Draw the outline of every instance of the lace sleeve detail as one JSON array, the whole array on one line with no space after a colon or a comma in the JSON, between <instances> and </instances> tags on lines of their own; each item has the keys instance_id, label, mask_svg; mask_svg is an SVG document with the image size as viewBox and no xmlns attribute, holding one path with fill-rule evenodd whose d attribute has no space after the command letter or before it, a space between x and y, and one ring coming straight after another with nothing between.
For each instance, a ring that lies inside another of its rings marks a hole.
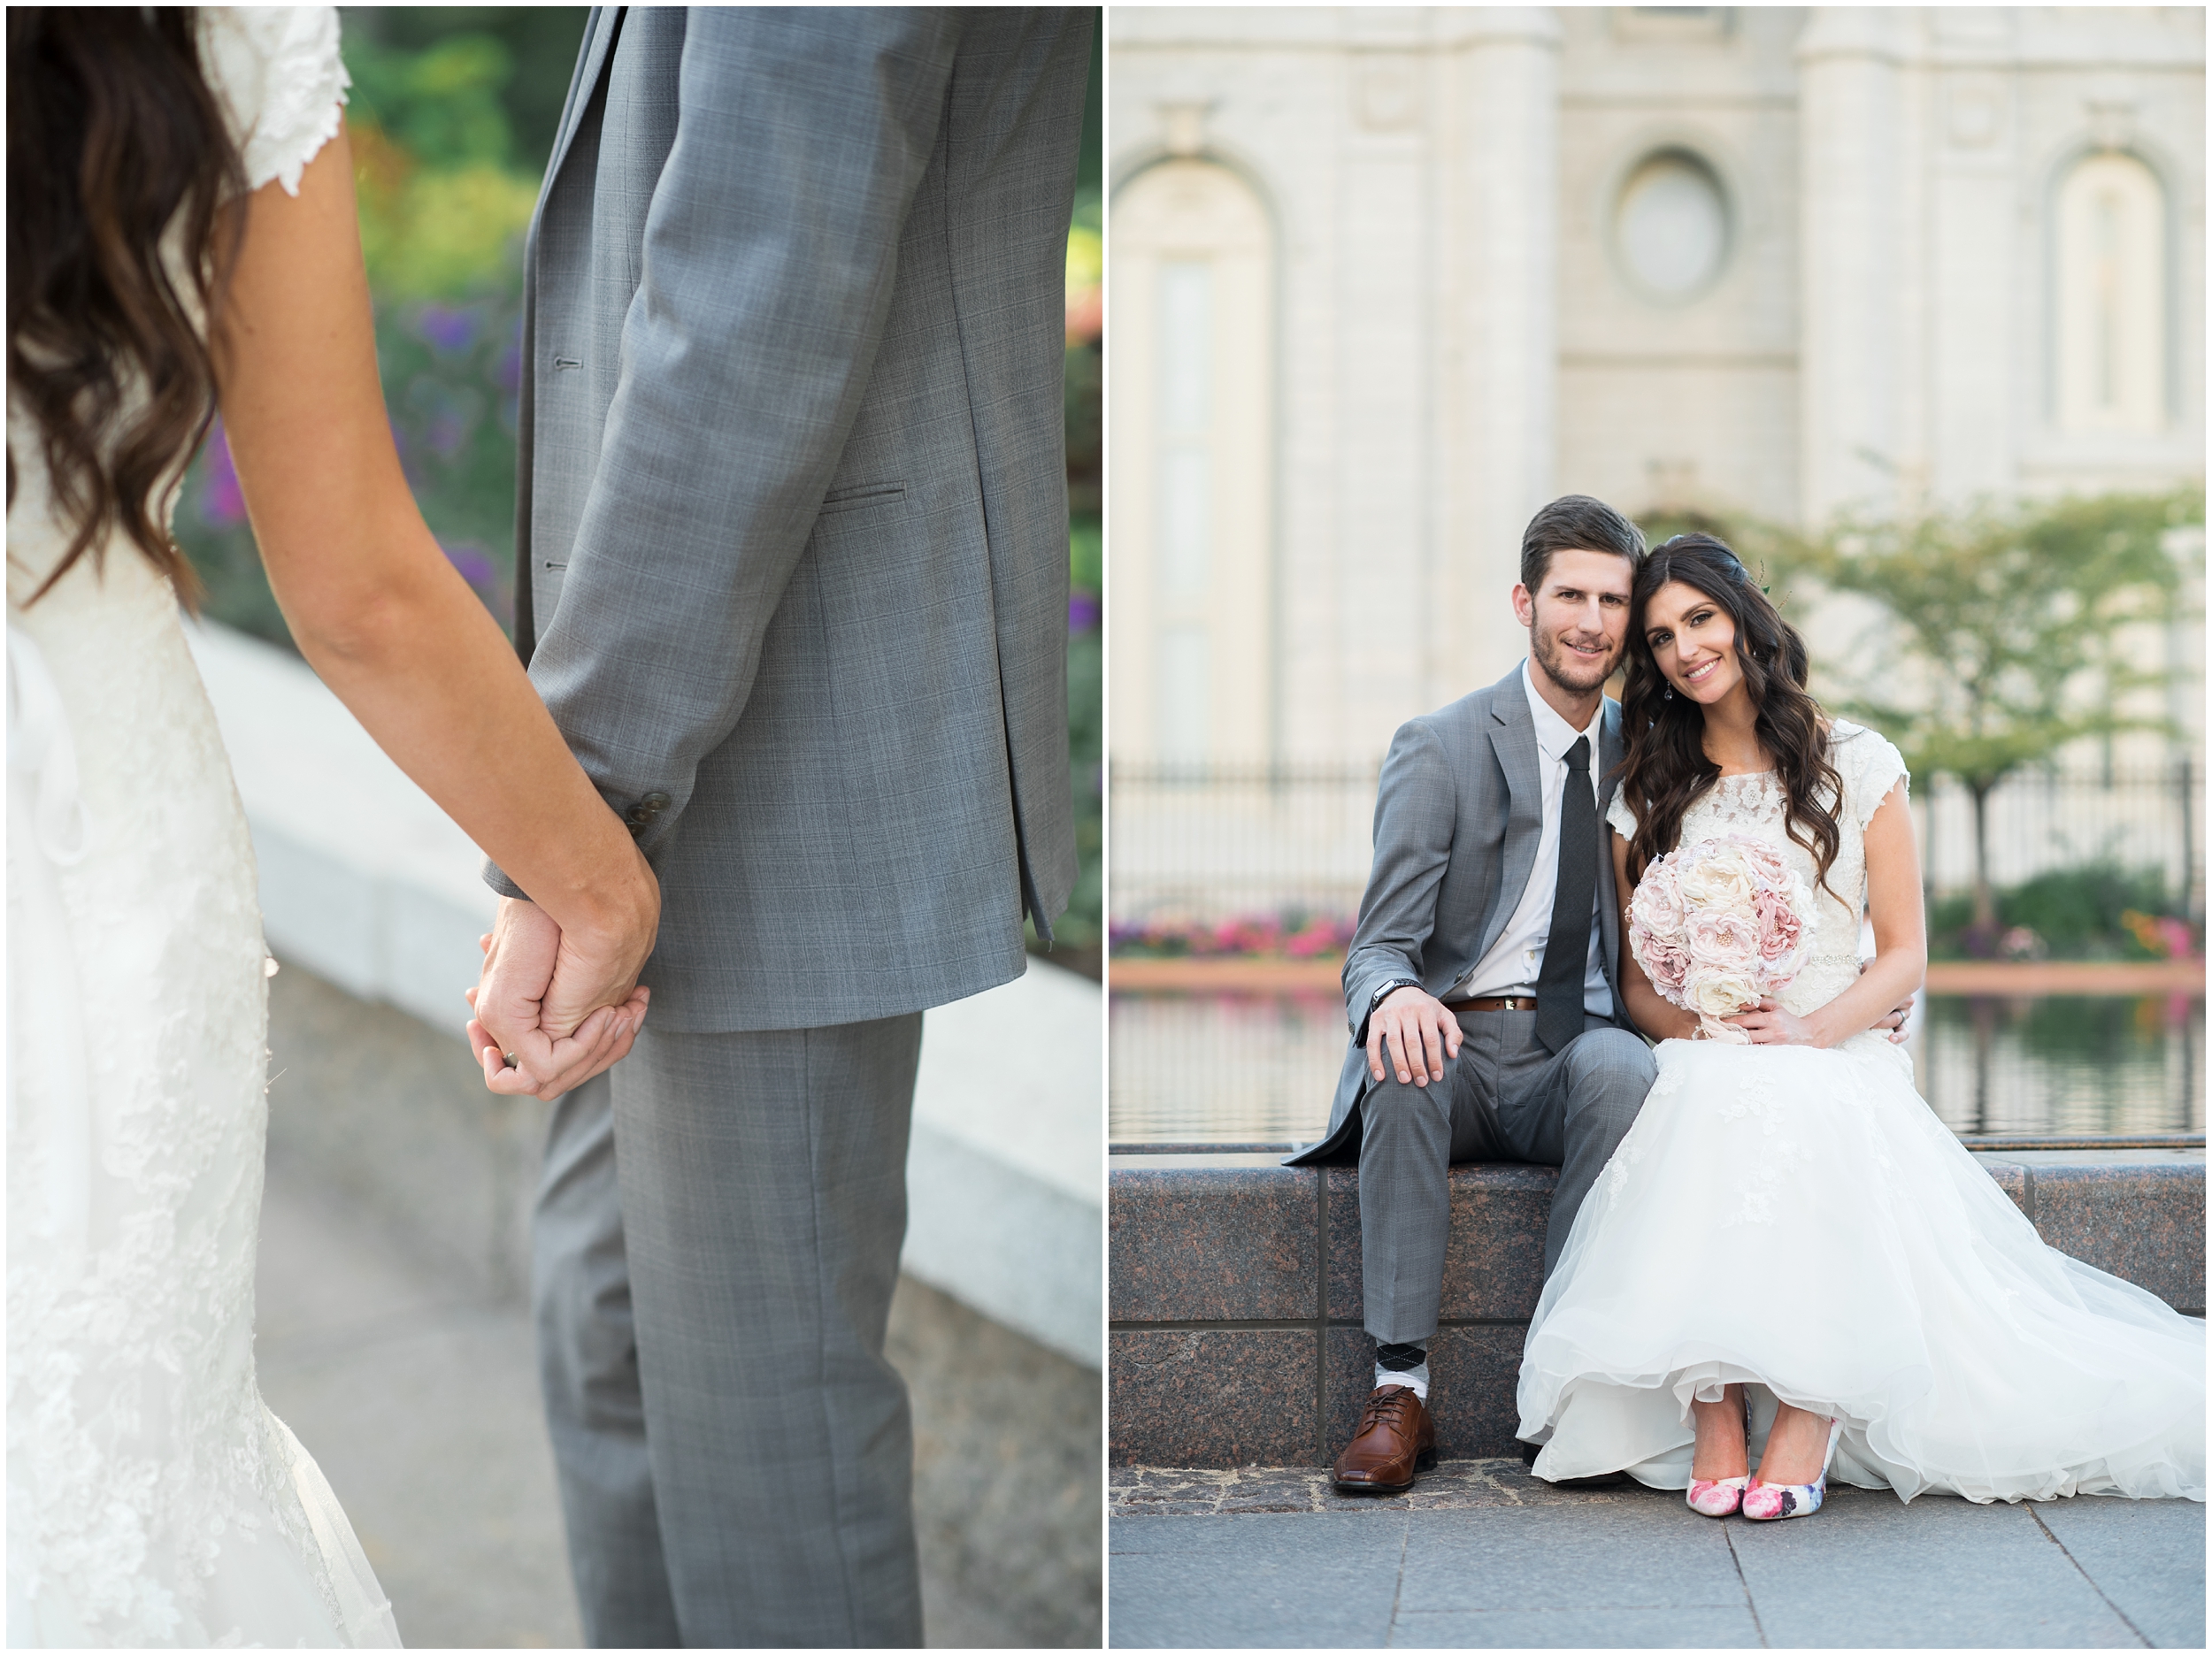
<instances>
[{"instance_id":1,"label":"lace sleeve detail","mask_svg":"<svg viewBox=\"0 0 2212 1655\"><path fill-rule=\"evenodd\" d=\"M331 7L204 8L201 54L211 81L226 105L240 148L250 190L275 180L295 195L304 167L340 129L349 78L340 57L338 12Z\"/></svg>"},{"instance_id":2,"label":"lace sleeve detail","mask_svg":"<svg viewBox=\"0 0 2212 1655\"><path fill-rule=\"evenodd\" d=\"M1619 832L1624 839L1633 839L1637 826L1637 818L1617 787L1608 807L1605 816L1606 822Z\"/></svg>"},{"instance_id":3,"label":"lace sleeve detail","mask_svg":"<svg viewBox=\"0 0 2212 1655\"><path fill-rule=\"evenodd\" d=\"M1902 780L1909 785L1909 771L1898 748L1877 732L1837 719L1831 732L1831 755L1842 779L1844 801L1850 819L1863 831L1892 789Z\"/></svg>"}]
</instances>

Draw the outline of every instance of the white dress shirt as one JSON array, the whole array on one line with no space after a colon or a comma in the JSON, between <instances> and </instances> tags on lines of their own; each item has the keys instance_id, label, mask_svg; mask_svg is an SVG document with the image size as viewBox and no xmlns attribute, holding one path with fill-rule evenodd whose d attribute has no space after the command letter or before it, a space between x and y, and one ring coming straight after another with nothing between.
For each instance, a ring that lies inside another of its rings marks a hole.
<instances>
[{"instance_id":1,"label":"white dress shirt","mask_svg":"<svg viewBox=\"0 0 2212 1655\"><path fill-rule=\"evenodd\" d=\"M1563 799L1569 775L1566 755L1577 739L1586 738L1589 743L1588 783L1596 806L1601 762L1602 697L1586 730L1577 731L1540 697L1530 678L1530 665L1523 661L1522 685L1530 707L1540 757L1538 769L1542 790L1542 826L1535 860L1519 901L1496 939L1469 973L1441 997L1448 1000L1534 993L1541 972L1556 885ZM1602 900L1601 886L1594 892L1593 913L1586 919L1589 938L1585 984L1585 1009L1591 1015L1611 1018L1615 1001L1604 977L1596 902ZM1598 820L1602 842L1602 814Z\"/></svg>"}]
</instances>

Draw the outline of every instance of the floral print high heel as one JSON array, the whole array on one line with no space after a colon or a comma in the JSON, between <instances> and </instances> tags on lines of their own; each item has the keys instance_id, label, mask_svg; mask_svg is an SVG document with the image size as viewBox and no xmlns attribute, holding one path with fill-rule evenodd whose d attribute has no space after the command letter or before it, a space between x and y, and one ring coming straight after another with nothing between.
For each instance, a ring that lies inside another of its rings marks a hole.
<instances>
[{"instance_id":1,"label":"floral print high heel","mask_svg":"<svg viewBox=\"0 0 2212 1655\"><path fill-rule=\"evenodd\" d=\"M1821 1473L1811 1485L1770 1484L1753 1480L1741 1497L1741 1514L1753 1521L1773 1521L1816 1513L1824 1503L1826 1475L1834 1457L1843 1427L1839 1416L1831 1420L1827 1446Z\"/></svg>"},{"instance_id":2,"label":"floral print high heel","mask_svg":"<svg viewBox=\"0 0 2212 1655\"><path fill-rule=\"evenodd\" d=\"M1724 1518L1737 1513L1742 1504L1750 1478L1747 1475L1719 1479L1692 1479L1686 1492L1686 1502L1691 1509L1709 1517ZM1747 1391L1743 1394L1745 1435L1748 1437L1751 1421L1750 1398Z\"/></svg>"},{"instance_id":3,"label":"floral print high heel","mask_svg":"<svg viewBox=\"0 0 2212 1655\"><path fill-rule=\"evenodd\" d=\"M1747 1475L1717 1480L1693 1479L1688 1487L1686 1499L1691 1509L1709 1517L1724 1518L1735 1513L1742 1506L1749 1480Z\"/></svg>"}]
</instances>

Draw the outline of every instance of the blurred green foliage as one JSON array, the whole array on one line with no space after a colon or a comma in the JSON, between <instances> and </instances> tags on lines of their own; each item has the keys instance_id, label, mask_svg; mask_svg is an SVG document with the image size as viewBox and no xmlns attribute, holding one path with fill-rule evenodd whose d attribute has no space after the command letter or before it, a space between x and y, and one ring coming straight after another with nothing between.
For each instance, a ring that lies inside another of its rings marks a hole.
<instances>
[{"instance_id":1,"label":"blurred green foliage","mask_svg":"<svg viewBox=\"0 0 2212 1655\"><path fill-rule=\"evenodd\" d=\"M2047 871L2019 885L1993 892L1994 920L2001 937L2019 928L2032 933L2039 952L2067 960L2150 960L2168 957L2166 951L2149 946L2123 919L2131 914L2185 919L2180 898L2170 892L2162 870L2127 870L2108 861ZM1962 893L1934 903L1929 916L1930 956L1939 959L1985 957L1992 952L1976 931L1972 893Z\"/></svg>"},{"instance_id":2,"label":"blurred green foliage","mask_svg":"<svg viewBox=\"0 0 2212 1655\"><path fill-rule=\"evenodd\" d=\"M2075 740L2131 728L2164 728L2163 719L2124 713L2116 703L2131 692L2166 685L2163 660L2145 662L2125 635L2132 625L2165 623L2182 571L2165 544L2168 531L2204 522L2200 488L2161 494L2116 494L2015 503L1881 523L1843 522L1820 539L1800 542L1785 559L1826 589L1870 601L1883 610L1883 626L1830 668L1853 692L1840 709L1876 725L1899 745L1916 775L1951 775L1979 798L2018 767L2047 759Z\"/></svg>"},{"instance_id":3,"label":"blurred green foliage","mask_svg":"<svg viewBox=\"0 0 2212 1655\"><path fill-rule=\"evenodd\" d=\"M342 53L352 80L347 115L373 303L379 364L396 447L425 518L452 561L504 625L511 626L517 410L521 309L521 245L557 131L588 14L582 7L342 7ZM1098 943L1102 916L1101 355L1095 322L1102 256L1099 47L1095 41L1071 242L1066 403L1071 521L1069 699L1072 779L1081 870L1075 900L1055 931L1079 961ZM207 616L288 647L292 640L265 578L219 423L190 471L176 517L176 536L207 583Z\"/></svg>"}]
</instances>

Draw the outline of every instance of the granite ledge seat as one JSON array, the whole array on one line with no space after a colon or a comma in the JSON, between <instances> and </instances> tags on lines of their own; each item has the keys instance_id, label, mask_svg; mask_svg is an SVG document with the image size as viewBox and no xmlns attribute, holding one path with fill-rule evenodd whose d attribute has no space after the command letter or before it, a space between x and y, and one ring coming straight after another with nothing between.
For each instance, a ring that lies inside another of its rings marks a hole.
<instances>
[{"instance_id":1,"label":"granite ledge seat","mask_svg":"<svg viewBox=\"0 0 2212 1655\"><path fill-rule=\"evenodd\" d=\"M1361 1328L1361 1253L1356 1168L1286 1168L1270 1153L1112 1156L1109 1177L1110 1452L1115 1463L1196 1467L1325 1462L1348 1436L1371 1376L1372 1343ZM1525 1327L1540 1293L1544 1241L1554 1169L1486 1162L1451 1168L1451 1221L1431 1406L1448 1456L1516 1454L1513 1394ZM2190 1314L2204 1314L2205 1158L2204 1150L2006 1150L1977 1156L2050 1245L2143 1287Z\"/></svg>"}]
</instances>

